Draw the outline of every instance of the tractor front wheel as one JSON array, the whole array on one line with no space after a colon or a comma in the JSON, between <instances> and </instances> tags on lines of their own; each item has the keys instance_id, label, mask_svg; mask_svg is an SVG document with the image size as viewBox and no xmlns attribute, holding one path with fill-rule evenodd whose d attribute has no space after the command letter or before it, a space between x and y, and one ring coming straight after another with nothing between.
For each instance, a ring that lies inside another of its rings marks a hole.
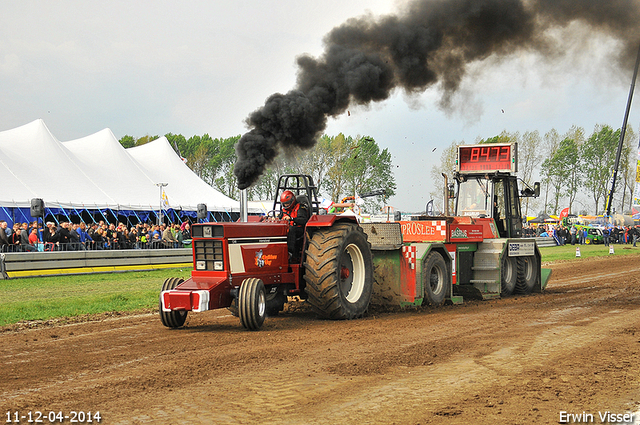
<instances>
[{"instance_id":1,"label":"tractor front wheel","mask_svg":"<svg viewBox=\"0 0 640 425\"><path fill-rule=\"evenodd\" d=\"M309 241L305 262L305 271L306 291L310 305L319 316L331 319L353 319L362 316L368 308L372 293L373 283L373 266L370 245L364 232L356 223L343 223L336 224L329 228L318 228Z\"/></svg>"},{"instance_id":2,"label":"tractor front wheel","mask_svg":"<svg viewBox=\"0 0 640 425\"><path fill-rule=\"evenodd\" d=\"M186 320L187 316L187 311L163 311L162 306L162 300L160 300L159 309L160 316L162 324L167 327L173 328L177 328L183 326ZM175 278L167 278L164 282L162 286L162 291L165 291L174 289L180 284L185 281L181 278Z\"/></svg>"},{"instance_id":3,"label":"tractor front wheel","mask_svg":"<svg viewBox=\"0 0 640 425\"><path fill-rule=\"evenodd\" d=\"M243 327L249 330L259 330L263 323L266 315L266 291L262 280L255 278L247 278L241 284L238 297L238 311L240 320Z\"/></svg>"}]
</instances>

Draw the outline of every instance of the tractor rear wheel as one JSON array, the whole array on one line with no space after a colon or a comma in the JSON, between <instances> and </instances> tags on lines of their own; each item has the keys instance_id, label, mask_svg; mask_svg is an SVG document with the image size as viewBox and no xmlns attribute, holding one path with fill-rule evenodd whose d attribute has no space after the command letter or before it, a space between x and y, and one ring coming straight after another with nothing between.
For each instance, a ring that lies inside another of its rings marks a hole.
<instances>
[{"instance_id":1,"label":"tractor rear wheel","mask_svg":"<svg viewBox=\"0 0 640 425\"><path fill-rule=\"evenodd\" d=\"M159 307L159 311L162 324L167 327L173 328L177 328L183 326L186 320L187 316L187 311L163 311L162 306L162 300L160 300ZM172 290L180 284L185 281L181 278L167 278L164 282L162 286L162 291Z\"/></svg>"},{"instance_id":2,"label":"tractor rear wheel","mask_svg":"<svg viewBox=\"0 0 640 425\"><path fill-rule=\"evenodd\" d=\"M530 294L532 291L538 279L538 266L536 256L525 256L523 257L517 257L517 264L518 274L515 288L515 292L521 294Z\"/></svg>"},{"instance_id":3,"label":"tractor rear wheel","mask_svg":"<svg viewBox=\"0 0 640 425\"><path fill-rule=\"evenodd\" d=\"M517 261L515 257L510 257L505 253L501 266L501 296L507 296L512 295L515 289L518 276L518 265Z\"/></svg>"},{"instance_id":4,"label":"tractor rear wheel","mask_svg":"<svg viewBox=\"0 0 640 425\"><path fill-rule=\"evenodd\" d=\"M240 320L243 327L249 330L259 330L263 323L266 315L266 291L262 280L255 278L247 278L241 284L238 297L238 311Z\"/></svg>"},{"instance_id":5,"label":"tractor rear wheel","mask_svg":"<svg viewBox=\"0 0 640 425\"><path fill-rule=\"evenodd\" d=\"M429 305L438 306L444 303L450 275L445 262L440 252L432 251L426 258L423 264L422 276L424 291L424 296L423 305Z\"/></svg>"},{"instance_id":6,"label":"tractor rear wheel","mask_svg":"<svg viewBox=\"0 0 640 425\"><path fill-rule=\"evenodd\" d=\"M324 318L335 319L354 319L362 316L368 308L372 293L373 283L373 268L370 244L365 233L356 223L337 223L329 228L318 228L310 239L304 264L305 270L306 292L308 296L308 301L316 313Z\"/></svg>"}]
</instances>

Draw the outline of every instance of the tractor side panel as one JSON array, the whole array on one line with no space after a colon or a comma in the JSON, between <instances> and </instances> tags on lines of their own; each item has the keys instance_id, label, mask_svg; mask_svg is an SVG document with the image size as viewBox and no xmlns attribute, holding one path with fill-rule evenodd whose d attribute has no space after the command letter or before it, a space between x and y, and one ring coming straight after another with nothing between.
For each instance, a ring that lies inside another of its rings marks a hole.
<instances>
[{"instance_id":1,"label":"tractor side panel","mask_svg":"<svg viewBox=\"0 0 640 425\"><path fill-rule=\"evenodd\" d=\"M270 243L233 243L229 242L229 261L232 274L238 274L245 273L254 274L271 273L278 272L288 265L288 258L287 243L285 237L280 241L273 241Z\"/></svg>"},{"instance_id":2,"label":"tractor side panel","mask_svg":"<svg viewBox=\"0 0 640 425\"><path fill-rule=\"evenodd\" d=\"M427 220L423 221L400 221L402 236L404 242L444 242L447 238L447 224L445 220Z\"/></svg>"}]
</instances>

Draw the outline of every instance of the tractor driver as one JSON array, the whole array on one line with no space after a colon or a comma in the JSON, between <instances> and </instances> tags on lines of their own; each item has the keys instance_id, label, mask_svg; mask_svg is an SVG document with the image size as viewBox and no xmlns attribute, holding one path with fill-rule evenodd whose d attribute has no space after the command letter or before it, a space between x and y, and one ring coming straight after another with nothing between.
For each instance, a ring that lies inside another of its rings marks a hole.
<instances>
[{"instance_id":1,"label":"tractor driver","mask_svg":"<svg viewBox=\"0 0 640 425\"><path fill-rule=\"evenodd\" d=\"M308 208L305 204L298 202L293 192L289 190L285 190L282 194L280 200L282 208L278 218L289 222L289 227L287 239L287 244L291 262L299 262L302 249L302 244L305 226L310 216Z\"/></svg>"}]
</instances>

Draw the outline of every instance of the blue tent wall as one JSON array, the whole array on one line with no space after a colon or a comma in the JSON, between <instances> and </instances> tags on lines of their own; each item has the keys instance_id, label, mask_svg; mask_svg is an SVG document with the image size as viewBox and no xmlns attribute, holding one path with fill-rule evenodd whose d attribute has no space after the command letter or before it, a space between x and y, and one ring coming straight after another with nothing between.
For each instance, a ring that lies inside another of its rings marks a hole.
<instances>
[{"instance_id":1,"label":"blue tent wall","mask_svg":"<svg viewBox=\"0 0 640 425\"><path fill-rule=\"evenodd\" d=\"M77 223L83 221L88 222L82 216L87 214L92 217L97 221L101 220L110 221L105 218L112 214L116 217L121 216L127 217L134 222L148 222L151 218L155 219L157 212L152 210L148 211L119 210L107 209L72 209L68 210L63 208L45 207L45 213L47 217L52 217L56 224L60 221L70 220ZM6 221L11 228L15 222L31 222L37 219L30 214L30 208L10 207L0 207L0 220ZM169 219L175 223L179 217L180 221L189 220L195 222L197 218L197 212L193 211L174 209L163 210L164 219ZM237 221L239 218L239 213L235 212L217 211L209 211L208 217L208 221L214 222L223 221Z\"/></svg>"}]
</instances>

